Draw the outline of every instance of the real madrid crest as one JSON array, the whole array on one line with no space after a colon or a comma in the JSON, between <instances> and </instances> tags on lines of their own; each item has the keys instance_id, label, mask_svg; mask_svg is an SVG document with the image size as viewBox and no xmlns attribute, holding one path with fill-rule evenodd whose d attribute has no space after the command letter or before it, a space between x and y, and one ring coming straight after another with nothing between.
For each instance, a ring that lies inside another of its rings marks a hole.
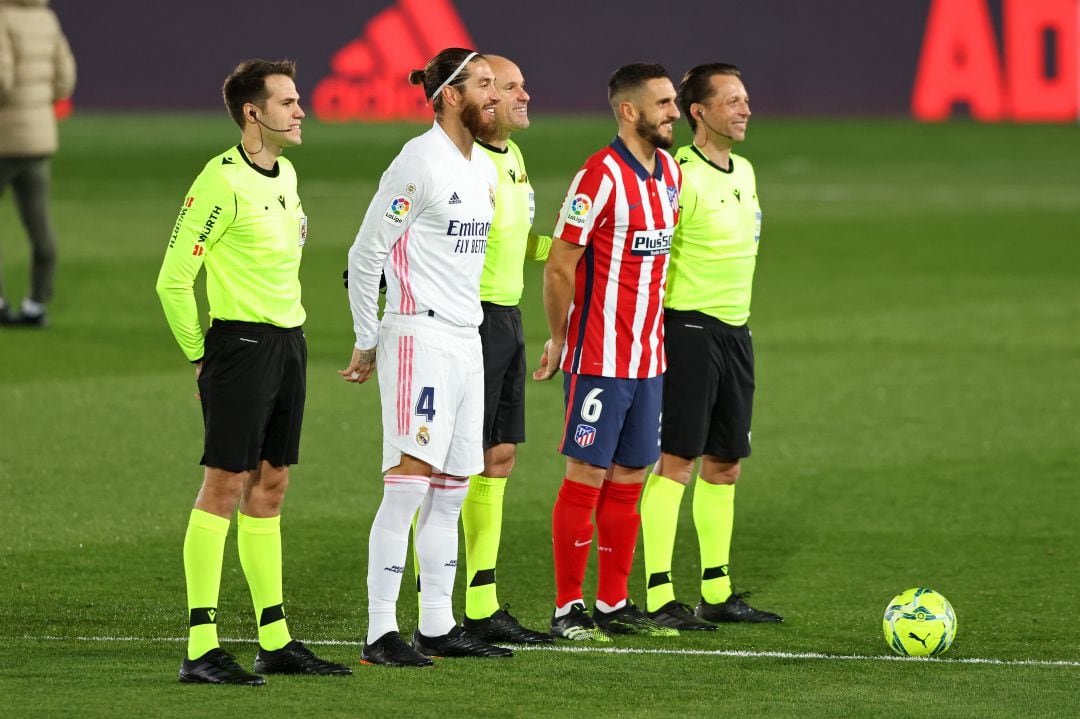
<instances>
[{"instance_id":1,"label":"real madrid crest","mask_svg":"<svg viewBox=\"0 0 1080 719\"><path fill-rule=\"evenodd\" d=\"M430 440L430 436L428 428L425 426L421 426L418 431L416 435L416 440L417 444L421 446L425 446L429 444Z\"/></svg>"},{"instance_id":2,"label":"real madrid crest","mask_svg":"<svg viewBox=\"0 0 1080 719\"><path fill-rule=\"evenodd\" d=\"M494 189L489 184L489 198L492 209L495 209L496 204L495 193Z\"/></svg>"}]
</instances>

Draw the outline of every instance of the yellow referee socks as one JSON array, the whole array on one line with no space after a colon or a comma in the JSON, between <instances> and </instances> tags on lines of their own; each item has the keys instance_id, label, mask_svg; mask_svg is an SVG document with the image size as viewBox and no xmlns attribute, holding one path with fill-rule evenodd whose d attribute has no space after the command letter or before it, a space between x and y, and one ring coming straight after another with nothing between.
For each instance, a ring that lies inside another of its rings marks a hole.
<instances>
[{"instance_id":1,"label":"yellow referee socks","mask_svg":"<svg viewBox=\"0 0 1080 719\"><path fill-rule=\"evenodd\" d=\"M184 540L183 551L189 620L188 658L194 660L219 645L217 633L217 610L224 548L231 520L197 509L192 509Z\"/></svg>"},{"instance_id":2,"label":"yellow referee socks","mask_svg":"<svg viewBox=\"0 0 1080 719\"><path fill-rule=\"evenodd\" d=\"M722 603L731 596L731 581L729 575L729 560L733 523L735 485L720 485L707 483L699 476L695 484L693 503L693 515L699 541L702 571L701 594L707 603Z\"/></svg>"},{"instance_id":3,"label":"yellow referee socks","mask_svg":"<svg viewBox=\"0 0 1080 719\"><path fill-rule=\"evenodd\" d=\"M284 614L282 584L282 557L280 527L280 516L257 518L238 513L238 547L240 560L251 594L258 626L259 644L263 649L271 651L282 648L291 641Z\"/></svg>"},{"instance_id":4,"label":"yellow referee socks","mask_svg":"<svg viewBox=\"0 0 1080 719\"><path fill-rule=\"evenodd\" d=\"M647 592L646 609L651 612L656 611L675 598L671 575L671 567L679 515L679 509L685 488L681 483L656 474L650 474L644 486L640 503L640 510Z\"/></svg>"},{"instance_id":5,"label":"yellow referee socks","mask_svg":"<svg viewBox=\"0 0 1080 719\"><path fill-rule=\"evenodd\" d=\"M465 616L471 619L485 619L500 609L497 596L495 571L501 536L503 513L503 503L507 478L493 478L475 475L470 477L470 485L461 512L465 540L467 579Z\"/></svg>"}]
</instances>

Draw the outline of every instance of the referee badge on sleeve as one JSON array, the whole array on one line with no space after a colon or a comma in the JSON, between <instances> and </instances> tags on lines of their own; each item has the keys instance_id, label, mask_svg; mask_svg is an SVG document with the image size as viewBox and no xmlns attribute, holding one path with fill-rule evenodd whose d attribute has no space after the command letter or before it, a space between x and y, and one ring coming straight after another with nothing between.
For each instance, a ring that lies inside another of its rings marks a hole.
<instances>
[{"instance_id":1,"label":"referee badge on sleeve","mask_svg":"<svg viewBox=\"0 0 1080 719\"><path fill-rule=\"evenodd\" d=\"M301 247L305 247L308 229L308 219L306 215L301 215L299 222L299 232L298 245Z\"/></svg>"}]
</instances>

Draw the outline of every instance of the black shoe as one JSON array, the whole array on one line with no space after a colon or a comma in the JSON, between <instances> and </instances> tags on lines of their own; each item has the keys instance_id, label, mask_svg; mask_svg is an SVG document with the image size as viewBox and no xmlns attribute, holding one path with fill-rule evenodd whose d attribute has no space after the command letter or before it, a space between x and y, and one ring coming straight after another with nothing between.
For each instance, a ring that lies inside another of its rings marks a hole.
<instances>
[{"instance_id":1,"label":"black shoe","mask_svg":"<svg viewBox=\"0 0 1080 719\"><path fill-rule=\"evenodd\" d=\"M44 328L48 326L48 319L46 313L34 314L27 314L23 312L22 311L10 318L6 324L13 327L38 328Z\"/></svg>"},{"instance_id":2,"label":"black shoe","mask_svg":"<svg viewBox=\"0 0 1080 719\"><path fill-rule=\"evenodd\" d=\"M399 632L391 630L372 643L365 643L361 656L361 663L367 665L405 666L412 667L425 667L433 665L432 659L418 652L402 638Z\"/></svg>"},{"instance_id":3,"label":"black shoe","mask_svg":"<svg viewBox=\"0 0 1080 719\"><path fill-rule=\"evenodd\" d=\"M256 656L254 666L255 672L263 674L296 674L319 675L351 675L352 671L348 666L323 660L317 656L300 641L291 640L284 648L271 651L260 648Z\"/></svg>"},{"instance_id":4,"label":"black shoe","mask_svg":"<svg viewBox=\"0 0 1080 719\"><path fill-rule=\"evenodd\" d=\"M509 605L505 605L503 609L498 610L487 618L474 620L467 617L463 620L463 628L470 634L489 643L499 642L528 644L553 643L555 639L548 634L536 632L522 626L517 619L508 612Z\"/></svg>"},{"instance_id":5,"label":"black shoe","mask_svg":"<svg viewBox=\"0 0 1080 719\"><path fill-rule=\"evenodd\" d=\"M232 656L220 648L213 648L195 660L190 660L185 656L179 671L179 682L188 683L229 684L257 686L266 684L264 678L256 674L249 673L237 663Z\"/></svg>"},{"instance_id":6,"label":"black shoe","mask_svg":"<svg viewBox=\"0 0 1080 719\"><path fill-rule=\"evenodd\" d=\"M455 626L448 634L437 637L428 637L415 630L413 637L413 648L422 654L429 656L448 658L469 657L495 658L500 657L513 657L513 652L509 649L490 644L472 635L461 626Z\"/></svg>"},{"instance_id":7,"label":"black shoe","mask_svg":"<svg viewBox=\"0 0 1080 719\"><path fill-rule=\"evenodd\" d=\"M628 600L624 606L611 612L604 612L594 608L593 619L600 628L611 634L625 634L656 637L665 637L678 636L679 630L661 625L647 616L635 605Z\"/></svg>"},{"instance_id":8,"label":"black shoe","mask_svg":"<svg viewBox=\"0 0 1080 719\"><path fill-rule=\"evenodd\" d=\"M744 595L732 593L725 602L716 604L708 603L702 598L695 610L697 616L711 622L720 623L776 623L783 622L783 618L775 613L756 609L748 605L744 600Z\"/></svg>"},{"instance_id":9,"label":"black shoe","mask_svg":"<svg viewBox=\"0 0 1080 719\"><path fill-rule=\"evenodd\" d=\"M583 605L576 603L571 606L569 613L560 617L553 616L551 622L551 633L553 637L566 639L574 641L594 641L604 643L609 643L613 641L611 637L604 630L599 627L587 613Z\"/></svg>"},{"instance_id":10,"label":"black shoe","mask_svg":"<svg viewBox=\"0 0 1080 719\"><path fill-rule=\"evenodd\" d=\"M699 617L685 604L673 600L668 602L659 609L653 612L646 612L646 616L661 626L668 627L681 631L702 631L717 630L716 625Z\"/></svg>"},{"instance_id":11,"label":"black shoe","mask_svg":"<svg viewBox=\"0 0 1080 719\"><path fill-rule=\"evenodd\" d=\"M0 307L0 326L12 324L14 321L14 317L11 313L9 306L5 304L4 306Z\"/></svg>"}]
</instances>

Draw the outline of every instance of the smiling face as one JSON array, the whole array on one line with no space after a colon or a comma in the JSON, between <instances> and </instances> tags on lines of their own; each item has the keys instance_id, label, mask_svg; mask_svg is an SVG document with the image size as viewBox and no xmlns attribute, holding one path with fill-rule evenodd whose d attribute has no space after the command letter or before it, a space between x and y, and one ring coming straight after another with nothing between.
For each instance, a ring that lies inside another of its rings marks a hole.
<instances>
[{"instance_id":1,"label":"smiling face","mask_svg":"<svg viewBox=\"0 0 1080 719\"><path fill-rule=\"evenodd\" d=\"M705 100L692 106L691 112L698 113L696 117L714 136L714 140L722 144L732 145L745 140L749 118L751 114L748 95L740 78L733 75L717 74L710 78L711 92Z\"/></svg>"},{"instance_id":2,"label":"smiling face","mask_svg":"<svg viewBox=\"0 0 1080 719\"><path fill-rule=\"evenodd\" d=\"M459 90L462 100L460 112L461 122L474 137L483 137L491 134L497 126L496 109L500 101L500 95L495 85L495 75L487 61L479 58L470 63L468 77Z\"/></svg>"},{"instance_id":3,"label":"smiling face","mask_svg":"<svg viewBox=\"0 0 1080 719\"><path fill-rule=\"evenodd\" d=\"M496 76L495 84L501 99L495 110L496 122L500 133L508 133L529 128L530 123L528 112L529 95L525 89L525 81L518 66L505 58L497 57L489 57L489 63Z\"/></svg>"},{"instance_id":4,"label":"smiling face","mask_svg":"<svg viewBox=\"0 0 1080 719\"><path fill-rule=\"evenodd\" d=\"M676 92L670 80L665 77L647 80L636 93L633 102L637 115L634 125L634 130L639 137L657 148L667 149L671 147L674 141L673 128L675 122L681 116L676 103Z\"/></svg>"},{"instance_id":5,"label":"smiling face","mask_svg":"<svg viewBox=\"0 0 1080 719\"><path fill-rule=\"evenodd\" d=\"M301 145L301 120L306 116L299 103L299 96L293 80L285 75L275 74L266 76L264 82L269 95L263 106L258 108L256 117L261 121L260 126L267 140L282 147Z\"/></svg>"}]
</instances>

